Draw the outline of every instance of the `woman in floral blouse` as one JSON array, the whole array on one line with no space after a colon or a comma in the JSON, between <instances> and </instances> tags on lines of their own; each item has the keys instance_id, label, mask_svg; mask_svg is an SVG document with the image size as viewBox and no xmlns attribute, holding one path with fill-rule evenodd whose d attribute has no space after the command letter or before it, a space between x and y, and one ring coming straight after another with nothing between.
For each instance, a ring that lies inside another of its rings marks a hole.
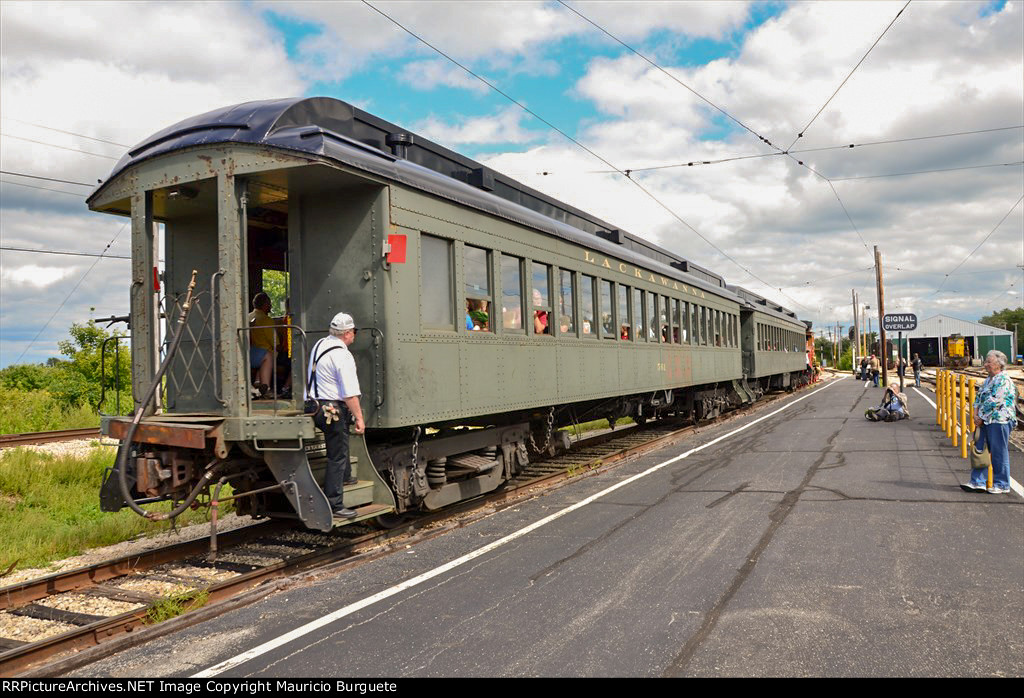
<instances>
[{"instance_id":1,"label":"woman in floral blouse","mask_svg":"<svg viewBox=\"0 0 1024 698\"><path fill-rule=\"evenodd\" d=\"M993 494L1009 494L1009 457L1008 444L1010 431L1015 427L1016 417L1015 412L1016 390L1010 377L1003 372L1008 359L1002 352L995 350L988 352L984 365L989 375L975 397L973 412L975 425L982 430L977 446L980 451L987 444L991 455L993 475L993 486L987 489L987 468L972 470L971 479L967 487L977 491L986 491Z\"/></svg>"}]
</instances>

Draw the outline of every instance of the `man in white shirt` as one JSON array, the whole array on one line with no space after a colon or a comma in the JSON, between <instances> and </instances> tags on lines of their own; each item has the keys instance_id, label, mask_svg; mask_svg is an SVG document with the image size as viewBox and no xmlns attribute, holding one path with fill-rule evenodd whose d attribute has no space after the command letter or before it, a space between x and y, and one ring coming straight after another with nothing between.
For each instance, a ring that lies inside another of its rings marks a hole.
<instances>
[{"instance_id":1,"label":"man in white shirt","mask_svg":"<svg viewBox=\"0 0 1024 698\"><path fill-rule=\"evenodd\" d=\"M351 418L357 434L364 434L365 426L359 399L361 394L354 360L347 347L355 340L356 331L352 317L345 313L339 313L331 320L329 335L318 341L311 351L305 396L307 412L312 412L315 425L324 433L328 460L323 489L335 517L350 519L356 517L356 511L343 506L343 487L358 482L351 474L351 465L349 457L348 428Z\"/></svg>"}]
</instances>

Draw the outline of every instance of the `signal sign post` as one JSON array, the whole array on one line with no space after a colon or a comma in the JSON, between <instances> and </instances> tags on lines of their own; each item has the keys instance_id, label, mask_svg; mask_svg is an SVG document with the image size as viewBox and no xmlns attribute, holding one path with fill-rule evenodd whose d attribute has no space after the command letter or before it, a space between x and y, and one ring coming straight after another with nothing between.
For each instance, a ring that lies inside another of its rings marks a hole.
<instances>
[{"instance_id":1,"label":"signal sign post","mask_svg":"<svg viewBox=\"0 0 1024 698\"><path fill-rule=\"evenodd\" d=\"M898 334L898 372L900 383L900 392L904 392L904 375L905 371L901 370L903 357L902 352L902 331L914 331L917 327L917 319L915 314L885 314L882 321L883 331L896 331Z\"/></svg>"}]
</instances>

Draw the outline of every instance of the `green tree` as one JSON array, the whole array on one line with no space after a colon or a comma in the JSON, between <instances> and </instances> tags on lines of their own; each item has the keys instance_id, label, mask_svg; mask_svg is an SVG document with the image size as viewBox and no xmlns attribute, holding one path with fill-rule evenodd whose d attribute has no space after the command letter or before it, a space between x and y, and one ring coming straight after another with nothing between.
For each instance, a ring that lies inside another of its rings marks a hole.
<instances>
[{"instance_id":1,"label":"green tree","mask_svg":"<svg viewBox=\"0 0 1024 698\"><path fill-rule=\"evenodd\" d=\"M67 358L56 365L53 377L47 389L55 397L69 404L86 404L95 409L112 410L114 403L114 392L119 382L122 393L130 393L131 382L130 371L130 353L125 346L120 352L119 361L115 362L114 345L117 340L107 342L106 355L102 357L104 342L119 334L108 332L91 321L84 324L73 324L69 331L72 338L58 342L61 353ZM104 405L99 404L105 388ZM122 398L122 405L131 403L130 397L127 401Z\"/></svg>"},{"instance_id":2,"label":"green tree","mask_svg":"<svg viewBox=\"0 0 1024 698\"><path fill-rule=\"evenodd\" d=\"M1020 354L1024 353L1024 307L1019 307L1015 309L1005 308L1000 311L994 311L989 315L983 317L977 322L990 326L1013 331L1016 324L1017 338L1016 354Z\"/></svg>"},{"instance_id":3,"label":"green tree","mask_svg":"<svg viewBox=\"0 0 1024 698\"><path fill-rule=\"evenodd\" d=\"M0 370L0 387L29 392L46 390L52 381L55 371L54 366L41 364L15 364Z\"/></svg>"}]
</instances>

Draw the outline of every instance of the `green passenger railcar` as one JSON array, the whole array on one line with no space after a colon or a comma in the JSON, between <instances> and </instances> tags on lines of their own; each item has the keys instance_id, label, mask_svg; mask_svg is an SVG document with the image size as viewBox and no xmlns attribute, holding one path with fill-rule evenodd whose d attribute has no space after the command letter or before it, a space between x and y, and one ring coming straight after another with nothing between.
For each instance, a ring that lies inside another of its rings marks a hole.
<instances>
[{"instance_id":1,"label":"green passenger railcar","mask_svg":"<svg viewBox=\"0 0 1024 698\"><path fill-rule=\"evenodd\" d=\"M106 510L162 499L189 502L217 478L244 495L238 509L258 515L296 516L313 529L334 526L321 490L324 442L301 407L307 353L338 311L352 314L360 331L351 349L356 360L368 433L353 443L359 484L345 495L363 518L416 508L432 509L499 486L538 452L566 446L556 427L588 419L632 416L640 422L665 411L705 419L770 387L787 387L797 369L775 350L743 351L749 331L790 331L796 320L782 311L756 307L713 273L338 100L316 98L243 104L198 116L161 131L131 150L89 200L90 208L130 217L132 232L131 339L136 419L106 418L102 428L124 440L120 458L101 494ZM274 294L280 364L272 381L278 389L291 381L292 397L260 397L251 390L249 302L259 290ZM161 277L156 263L161 251L167 263Z\"/></svg>"}]
</instances>

